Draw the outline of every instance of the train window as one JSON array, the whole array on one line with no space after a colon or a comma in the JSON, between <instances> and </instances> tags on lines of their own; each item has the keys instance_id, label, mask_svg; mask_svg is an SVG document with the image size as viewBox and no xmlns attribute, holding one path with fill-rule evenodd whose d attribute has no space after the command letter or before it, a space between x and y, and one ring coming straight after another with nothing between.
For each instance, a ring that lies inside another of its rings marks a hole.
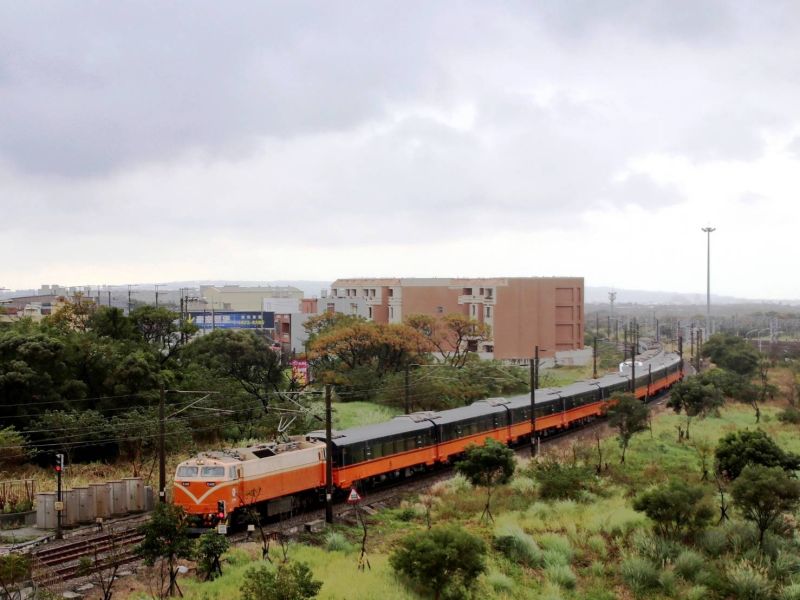
<instances>
[{"instance_id":1,"label":"train window","mask_svg":"<svg viewBox=\"0 0 800 600\"><path fill-rule=\"evenodd\" d=\"M236 479L237 477L237 470L236 466L231 466L229 469L229 478L232 479Z\"/></svg>"},{"instance_id":2,"label":"train window","mask_svg":"<svg viewBox=\"0 0 800 600\"><path fill-rule=\"evenodd\" d=\"M177 476L182 478L185 477L197 477L198 473L198 468L189 466L180 466L178 469Z\"/></svg>"},{"instance_id":3,"label":"train window","mask_svg":"<svg viewBox=\"0 0 800 600\"><path fill-rule=\"evenodd\" d=\"M225 477L225 468L221 466L204 466L201 470L201 477Z\"/></svg>"}]
</instances>

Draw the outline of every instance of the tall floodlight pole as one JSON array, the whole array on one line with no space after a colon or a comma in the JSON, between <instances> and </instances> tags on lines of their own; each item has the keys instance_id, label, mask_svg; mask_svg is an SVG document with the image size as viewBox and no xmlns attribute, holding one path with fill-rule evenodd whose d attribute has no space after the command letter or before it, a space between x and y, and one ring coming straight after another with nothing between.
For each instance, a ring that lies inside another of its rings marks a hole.
<instances>
[{"instance_id":1,"label":"tall floodlight pole","mask_svg":"<svg viewBox=\"0 0 800 600\"><path fill-rule=\"evenodd\" d=\"M706 323L706 337L710 337L712 333L711 331L710 314L710 236L711 232L715 231L715 228L709 226L701 229L702 231L707 233L707 300Z\"/></svg>"}]
</instances>

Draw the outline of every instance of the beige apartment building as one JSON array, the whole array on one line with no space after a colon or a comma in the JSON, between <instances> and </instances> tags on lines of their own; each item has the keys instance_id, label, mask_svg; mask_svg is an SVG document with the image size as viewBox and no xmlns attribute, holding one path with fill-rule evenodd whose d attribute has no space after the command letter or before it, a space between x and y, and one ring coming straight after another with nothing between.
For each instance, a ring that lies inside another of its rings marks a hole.
<instances>
[{"instance_id":1,"label":"beige apartment building","mask_svg":"<svg viewBox=\"0 0 800 600\"><path fill-rule=\"evenodd\" d=\"M583 318L584 280L579 277L500 277L467 279L455 278L338 279L332 284L327 309L358 314L380 323L402 323L405 316L415 314L438 316L454 313L465 315L491 326L492 339L483 342L478 351L495 359L524 361L531 357L535 346L540 346L540 356L554 356L556 352L575 351L583 348L584 323Z\"/></svg>"}]
</instances>

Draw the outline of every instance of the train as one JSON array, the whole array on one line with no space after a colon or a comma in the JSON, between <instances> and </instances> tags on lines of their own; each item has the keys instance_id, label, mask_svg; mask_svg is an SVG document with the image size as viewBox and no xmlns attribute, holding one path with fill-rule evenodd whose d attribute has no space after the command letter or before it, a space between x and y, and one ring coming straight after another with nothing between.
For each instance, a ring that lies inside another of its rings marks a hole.
<instances>
[{"instance_id":1,"label":"train","mask_svg":"<svg viewBox=\"0 0 800 600\"><path fill-rule=\"evenodd\" d=\"M462 407L439 411L426 411L397 416L386 422L332 432L333 487L341 495L352 488L362 489L378 482L406 477L458 459L470 444L481 445L488 438L510 445L530 442L532 436L545 437L589 422L602 415L609 400L616 393L632 390L638 399L645 400L664 392L684 376L682 358L677 354L658 352L655 356L636 364L635 381L631 387L631 372L622 365L619 372L557 388L536 389L535 394L535 413L532 419L530 394L481 400ZM318 504L325 498L326 438L324 431L314 431L287 439L245 447L201 453L179 464L175 472L172 502L185 510L193 527L206 528L229 523L245 515L245 509L254 507L267 517Z\"/></svg>"}]
</instances>

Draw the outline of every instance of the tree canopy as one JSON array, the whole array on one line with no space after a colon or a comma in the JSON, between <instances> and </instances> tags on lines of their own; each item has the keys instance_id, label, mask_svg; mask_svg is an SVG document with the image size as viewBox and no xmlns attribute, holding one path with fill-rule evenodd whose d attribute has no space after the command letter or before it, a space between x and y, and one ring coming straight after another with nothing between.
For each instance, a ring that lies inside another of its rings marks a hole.
<instances>
[{"instance_id":1,"label":"tree canopy","mask_svg":"<svg viewBox=\"0 0 800 600\"><path fill-rule=\"evenodd\" d=\"M513 475L516 464L513 451L504 444L487 437L483 445L471 445L467 447L463 459L456 464L456 470L467 478L473 485L485 487L487 491L486 505L482 516L487 516L492 519L490 508L491 495L495 486L507 483Z\"/></svg>"},{"instance_id":2,"label":"tree canopy","mask_svg":"<svg viewBox=\"0 0 800 600\"><path fill-rule=\"evenodd\" d=\"M633 436L637 433L645 430L648 426L649 408L630 393L622 393L613 396L607 410L609 425L617 429L619 443L622 450L620 463L625 463L626 451Z\"/></svg>"},{"instance_id":3,"label":"tree canopy","mask_svg":"<svg viewBox=\"0 0 800 600\"><path fill-rule=\"evenodd\" d=\"M726 434L718 443L715 453L717 471L729 479L737 479L747 465L758 465L766 467L778 467L786 471L791 472L800 469L800 455L785 451L779 446L762 430L744 430Z\"/></svg>"},{"instance_id":4,"label":"tree canopy","mask_svg":"<svg viewBox=\"0 0 800 600\"><path fill-rule=\"evenodd\" d=\"M701 351L702 356L710 358L712 362L718 366L743 376L754 375L758 368L759 356L758 351L750 345L745 338L722 333L711 336L703 345Z\"/></svg>"},{"instance_id":5,"label":"tree canopy","mask_svg":"<svg viewBox=\"0 0 800 600\"><path fill-rule=\"evenodd\" d=\"M446 588L457 589L461 586L468 590L486 567L484 559L487 548L481 539L455 526L446 526L413 533L399 542L397 548L390 557L390 563L394 570L404 575L422 587L432 591L436 600L440 598L442 593Z\"/></svg>"},{"instance_id":6,"label":"tree canopy","mask_svg":"<svg viewBox=\"0 0 800 600\"><path fill-rule=\"evenodd\" d=\"M759 542L763 545L764 533L778 518L782 513L793 511L800 503L800 482L788 475L785 470L778 466L770 467L754 464L747 464L733 483L731 490L734 504L742 513L746 519L752 521L757 527L759 531Z\"/></svg>"}]
</instances>

